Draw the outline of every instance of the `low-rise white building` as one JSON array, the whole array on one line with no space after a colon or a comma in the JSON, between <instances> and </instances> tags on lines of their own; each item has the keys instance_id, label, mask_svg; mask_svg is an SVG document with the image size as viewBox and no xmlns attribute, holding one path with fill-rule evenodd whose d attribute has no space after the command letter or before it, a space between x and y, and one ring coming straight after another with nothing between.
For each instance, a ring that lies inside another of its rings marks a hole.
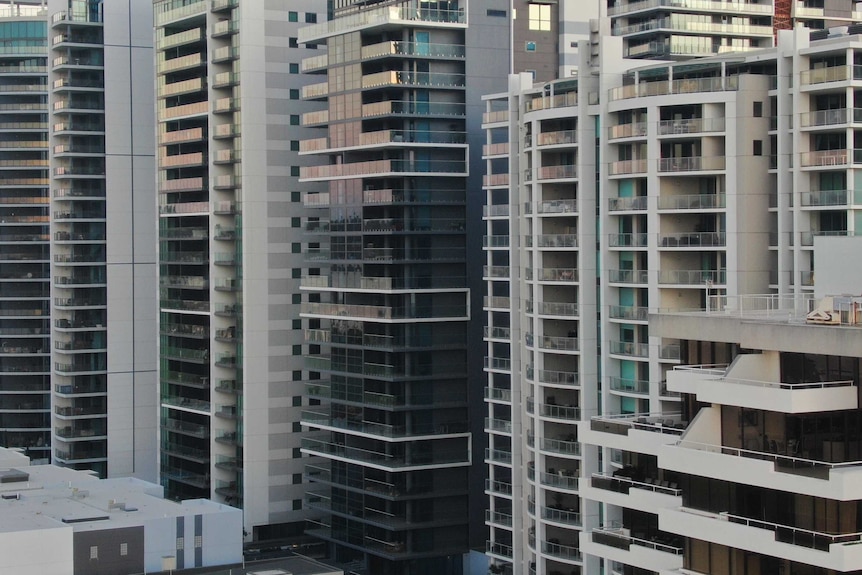
<instances>
[{"instance_id":1,"label":"low-rise white building","mask_svg":"<svg viewBox=\"0 0 862 575\"><path fill-rule=\"evenodd\" d=\"M32 575L55 575L153 572L169 568L178 569L233 564L242 562L242 511L204 499L187 500L179 503L164 499L162 486L133 478L100 480L91 473L53 466L31 466L28 458L15 451L0 449L0 574Z\"/></svg>"}]
</instances>

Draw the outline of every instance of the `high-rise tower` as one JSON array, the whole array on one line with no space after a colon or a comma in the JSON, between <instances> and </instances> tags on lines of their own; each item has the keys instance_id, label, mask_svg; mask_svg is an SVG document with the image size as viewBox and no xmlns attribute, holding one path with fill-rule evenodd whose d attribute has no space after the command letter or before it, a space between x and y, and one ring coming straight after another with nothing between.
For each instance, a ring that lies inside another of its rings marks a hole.
<instances>
[{"instance_id":1,"label":"high-rise tower","mask_svg":"<svg viewBox=\"0 0 862 575\"><path fill-rule=\"evenodd\" d=\"M159 0L154 2L157 46L159 312L160 448L161 482L173 498L208 497L243 509L247 540L267 540L303 533L304 523L302 471L305 458L300 452L300 411L307 405L299 283L304 269L302 218L305 212L298 176L303 160L298 154L304 128L299 126L300 113L315 107L299 99L308 78L299 74L301 59L319 53L313 48L297 45L298 28L325 18L324 0L265 2Z\"/></svg>"},{"instance_id":2,"label":"high-rise tower","mask_svg":"<svg viewBox=\"0 0 862 575\"><path fill-rule=\"evenodd\" d=\"M53 393L53 462L79 469L94 469L104 476L131 475L155 479L155 319L154 314L155 244L153 172L152 40L150 12L134 1L104 3L97 0L59 0L50 2L52 163Z\"/></svg>"}]
</instances>

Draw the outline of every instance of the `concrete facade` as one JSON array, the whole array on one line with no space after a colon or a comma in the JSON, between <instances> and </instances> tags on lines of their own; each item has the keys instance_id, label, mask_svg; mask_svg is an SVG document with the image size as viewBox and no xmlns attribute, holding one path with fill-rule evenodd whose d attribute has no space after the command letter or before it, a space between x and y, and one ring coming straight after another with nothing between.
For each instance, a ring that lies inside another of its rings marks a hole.
<instances>
[{"instance_id":1,"label":"concrete facade","mask_svg":"<svg viewBox=\"0 0 862 575\"><path fill-rule=\"evenodd\" d=\"M842 104L855 94L846 64L854 60L860 37L840 30L820 39L802 28L779 33L779 47L730 56L644 66L623 57L626 45L617 38L598 38L593 49L581 51L579 78L532 86L528 76L512 77L509 93L486 97L485 253L486 431L488 435L489 557L503 572L596 572L603 567L613 573L679 572L689 552L684 528L661 534L664 519L654 511L681 496L680 488L623 489L616 473L658 456L688 429L686 394L734 406L729 394L753 409L774 409L795 417L814 409L833 410L852 405L847 387L826 392L760 393L727 381L722 399L698 383L683 391L670 385L675 366L694 361L683 339L721 341L721 334L737 338L738 326L712 317L707 338L701 316L679 318L687 331L654 328L653 310L733 310L754 311L807 312L814 290L814 263L852 257L853 246L814 251L815 237L856 235L856 203L843 184L856 176L849 142L855 133ZM817 345L796 334L797 325L776 328L767 322L745 325L743 347L781 346L785 352L858 355L839 329L803 325ZM739 364L736 379L779 378L772 363L747 374ZM773 298L745 299L745 295L773 292ZM851 565L852 559L838 559L827 568ZM835 94L837 113L826 103Z\"/></svg>"},{"instance_id":2,"label":"concrete facade","mask_svg":"<svg viewBox=\"0 0 862 575\"><path fill-rule=\"evenodd\" d=\"M301 533L308 512L302 510L304 458L300 454L299 414L310 402L305 392L308 371L303 361L305 320L301 320L299 284L304 266L302 191L315 187L298 184L300 166L306 162L297 155L305 130L299 124L300 115L311 107L299 99L310 79L300 74L301 59L323 52L297 44L298 28L325 18L325 1L248 2L225 1L172 2L154 1L157 53L160 304L160 476L170 498L206 497L242 508L248 540L278 539Z\"/></svg>"},{"instance_id":3,"label":"concrete facade","mask_svg":"<svg viewBox=\"0 0 862 575\"><path fill-rule=\"evenodd\" d=\"M242 513L237 509L206 500L190 500L178 503L164 499L160 485L132 478L99 480L92 473L47 465L30 466L27 456L0 449L0 551L0 572L9 573L58 574L125 573L156 572L166 568L165 558L176 568L185 568L235 564L242 561Z\"/></svg>"}]
</instances>

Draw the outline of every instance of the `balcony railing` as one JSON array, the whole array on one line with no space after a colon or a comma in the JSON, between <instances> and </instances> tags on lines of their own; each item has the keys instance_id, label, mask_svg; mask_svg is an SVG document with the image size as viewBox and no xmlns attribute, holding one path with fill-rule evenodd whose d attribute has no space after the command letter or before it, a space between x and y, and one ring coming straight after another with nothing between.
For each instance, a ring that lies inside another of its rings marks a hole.
<instances>
[{"instance_id":1,"label":"balcony railing","mask_svg":"<svg viewBox=\"0 0 862 575\"><path fill-rule=\"evenodd\" d=\"M726 208L726 196L723 194L687 194L683 195L659 196L658 201L658 208L672 210L696 210Z\"/></svg>"},{"instance_id":2,"label":"balcony railing","mask_svg":"<svg viewBox=\"0 0 862 575\"><path fill-rule=\"evenodd\" d=\"M726 234L723 232L684 232L686 233L663 234L659 234L659 247L722 247L726 245Z\"/></svg>"},{"instance_id":3,"label":"balcony railing","mask_svg":"<svg viewBox=\"0 0 862 575\"><path fill-rule=\"evenodd\" d=\"M638 284L644 284L648 283L648 270L608 270L608 280L613 283Z\"/></svg>"},{"instance_id":4,"label":"balcony railing","mask_svg":"<svg viewBox=\"0 0 862 575\"><path fill-rule=\"evenodd\" d=\"M365 10L359 13L335 19L331 21L301 28L299 34L299 43L305 43L333 35L345 33L353 29L372 27L395 23L422 22L445 24L466 24L466 14L464 10L452 10L433 7L424 8L415 8L396 6L388 6L383 8Z\"/></svg>"},{"instance_id":5,"label":"balcony railing","mask_svg":"<svg viewBox=\"0 0 862 575\"><path fill-rule=\"evenodd\" d=\"M608 198L609 211L640 211L648 209L648 196L636 196L634 197L614 197Z\"/></svg>"},{"instance_id":6,"label":"balcony railing","mask_svg":"<svg viewBox=\"0 0 862 575\"><path fill-rule=\"evenodd\" d=\"M660 481L657 479L651 479L644 481L636 481L630 478L619 475L615 476L597 473L593 473L591 477L591 483L593 487L610 491L625 493L629 493L631 488L635 488L671 496L682 496L682 490L675 487L671 487L670 481Z\"/></svg>"},{"instance_id":7,"label":"balcony railing","mask_svg":"<svg viewBox=\"0 0 862 575\"><path fill-rule=\"evenodd\" d=\"M726 270L659 270L659 284L670 284L693 285L701 287L710 282L715 285L726 283Z\"/></svg>"},{"instance_id":8,"label":"balcony railing","mask_svg":"<svg viewBox=\"0 0 862 575\"><path fill-rule=\"evenodd\" d=\"M665 120L658 122L658 131L659 135L673 135L697 133L702 133L721 132L725 130L725 118L717 117L715 118L693 118L687 119Z\"/></svg>"},{"instance_id":9,"label":"balcony railing","mask_svg":"<svg viewBox=\"0 0 862 575\"><path fill-rule=\"evenodd\" d=\"M658 166L659 172L682 172L701 171L724 170L726 166L726 160L724 156L710 156L696 157L682 157L662 158L658 160Z\"/></svg>"},{"instance_id":10,"label":"balcony railing","mask_svg":"<svg viewBox=\"0 0 862 575\"><path fill-rule=\"evenodd\" d=\"M625 160L610 162L608 168L609 176L639 173L645 173L647 170L647 160L643 159L639 159L637 160Z\"/></svg>"},{"instance_id":11,"label":"balcony railing","mask_svg":"<svg viewBox=\"0 0 862 575\"><path fill-rule=\"evenodd\" d=\"M862 66L854 65L850 66L846 65L840 65L808 70L804 70L800 72L800 82L801 86L832 82L862 79Z\"/></svg>"},{"instance_id":12,"label":"balcony railing","mask_svg":"<svg viewBox=\"0 0 862 575\"><path fill-rule=\"evenodd\" d=\"M726 77L714 77L672 80L662 80L629 85L611 89L609 93L609 100L612 101L639 97L662 96L673 94L680 94L725 91L734 91L738 89L738 76L728 76ZM681 0L687 3L698 0ZM669 3L676 0L661 0Z\"/></svg>"}]
</instances>

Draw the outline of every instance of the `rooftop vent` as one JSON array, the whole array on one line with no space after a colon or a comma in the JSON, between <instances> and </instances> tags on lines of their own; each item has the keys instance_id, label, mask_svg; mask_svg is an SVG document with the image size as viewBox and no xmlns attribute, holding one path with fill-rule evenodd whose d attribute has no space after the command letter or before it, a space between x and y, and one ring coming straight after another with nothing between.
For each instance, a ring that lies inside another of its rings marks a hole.
<instances>
[{"instance_id":1,"label":"rooftop vent","mask_svg":"<svg viewBox=\"0 0 862 575\"><path fill-rule=\"evenodd\" d=\"M29 481L29 473L15 469L9 469L7 470L0 471L0 483L7 483L24 482Z\"/></svg>"}]
</instances>

